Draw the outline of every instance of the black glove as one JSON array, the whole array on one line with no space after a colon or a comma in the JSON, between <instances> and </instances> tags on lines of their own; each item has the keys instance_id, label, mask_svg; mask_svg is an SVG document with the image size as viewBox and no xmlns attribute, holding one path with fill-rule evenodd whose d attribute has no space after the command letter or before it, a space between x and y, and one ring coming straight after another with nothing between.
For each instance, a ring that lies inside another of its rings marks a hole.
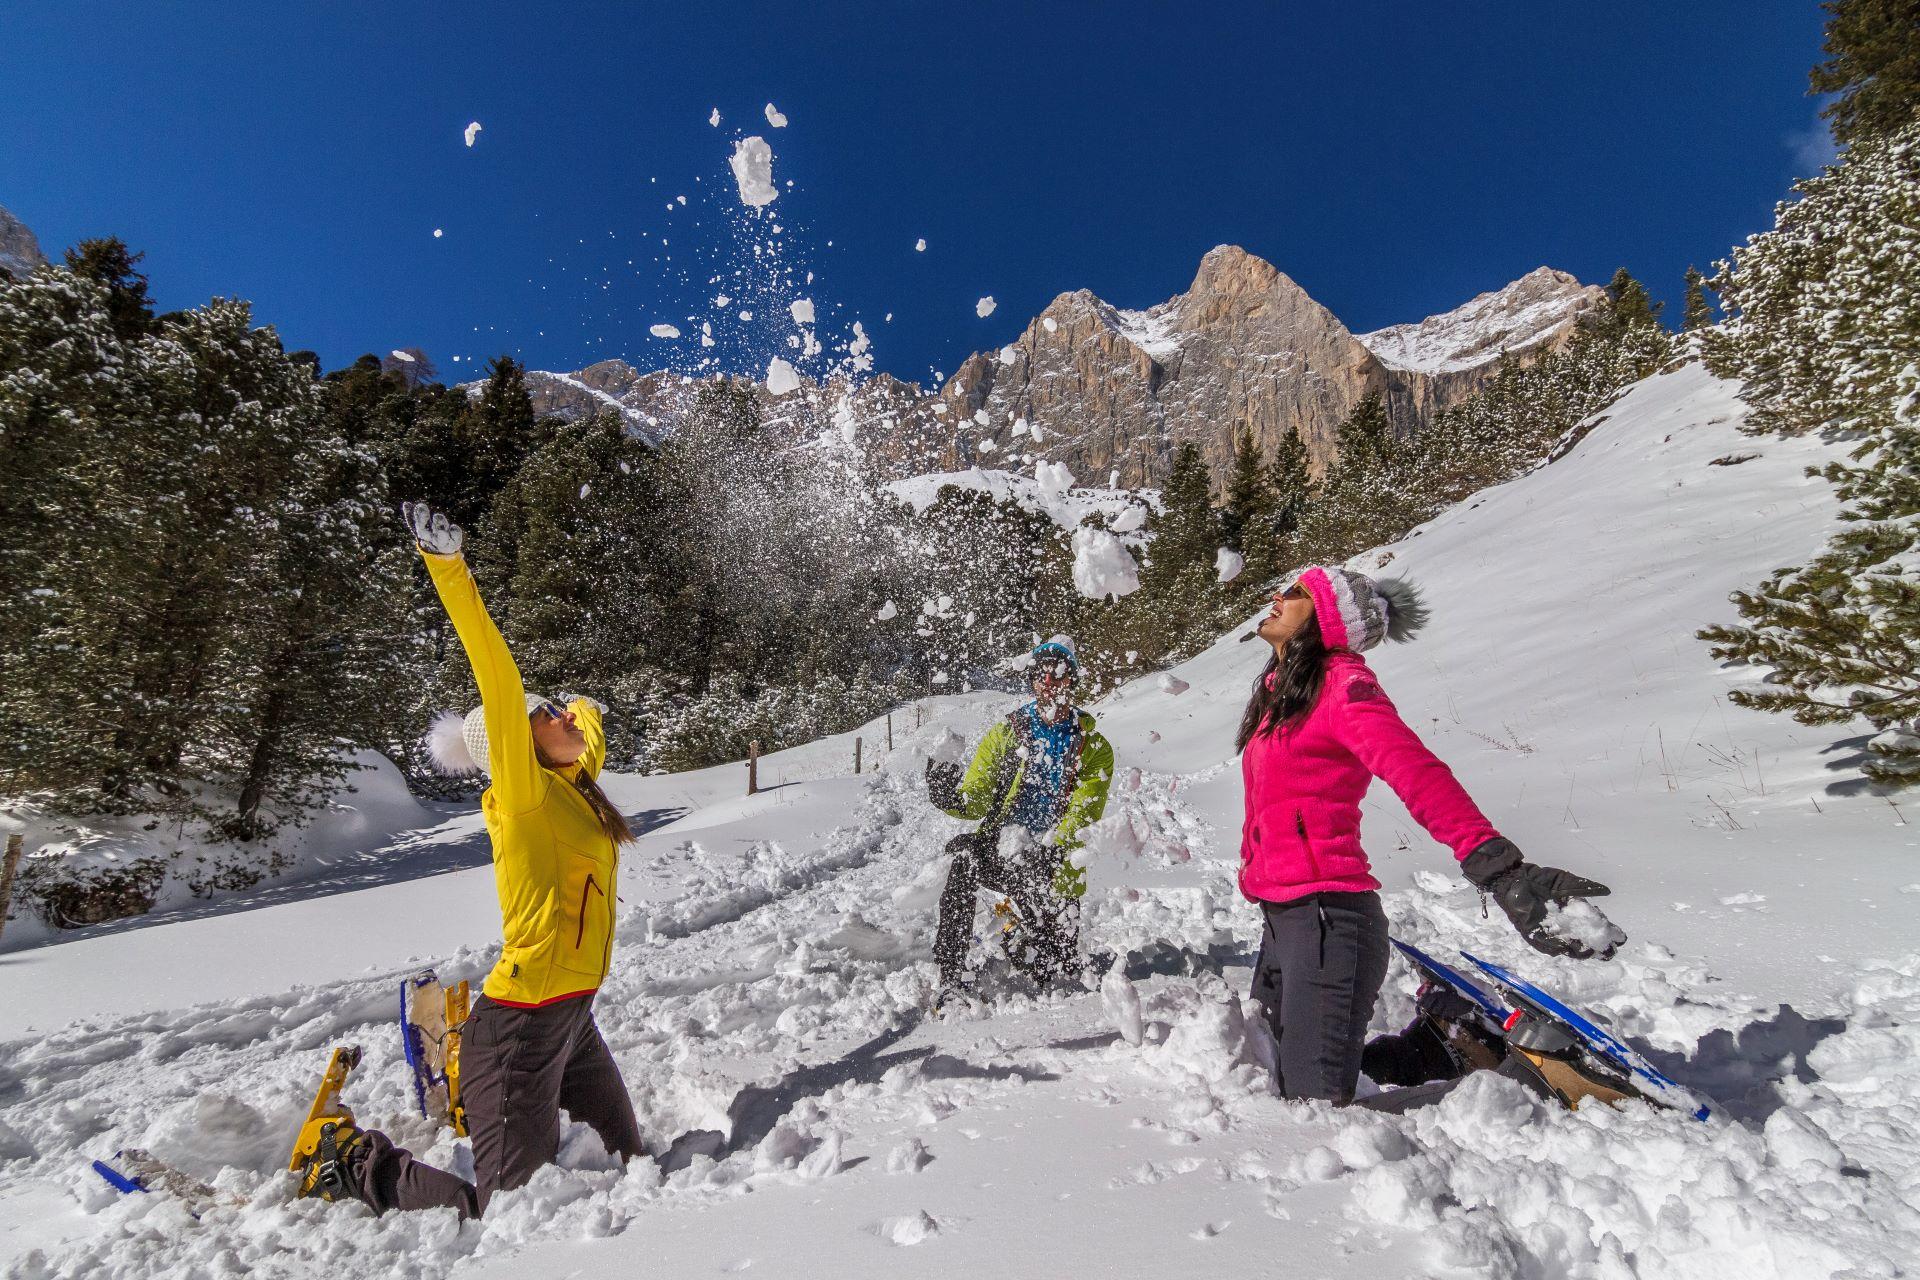
<instances>
[{"instance_id":1,"label":"black glove","mask_svg":"<svg viewBox=\"0 0 1920 1280\"><path fill-rule=\"evenodd\" d=\"M1463 875L1485 894L1492 896L1524 939L1544 954L1607 959L1615 952L1613 946L1598 954L1583 942L1554 935L1541 928L1550 903L1564 905L1568 899L1609 895L1608 886L1561 869L1530 864L1510 841L1498 836L1475 849L1461 864Z\"/></svg>"},{"instance_id":2,"label":"black glove","mask_svg":"<svg viewBox=\"0 0 1920 1280\"><path fill-rule=\"evenodd\" d=\"M950 811L960 808L962 803L958 788L962 779L962 768L956 764L929 760L926 765L925 776L930 801L941 810Z\"/></svg>"}]
</instances>

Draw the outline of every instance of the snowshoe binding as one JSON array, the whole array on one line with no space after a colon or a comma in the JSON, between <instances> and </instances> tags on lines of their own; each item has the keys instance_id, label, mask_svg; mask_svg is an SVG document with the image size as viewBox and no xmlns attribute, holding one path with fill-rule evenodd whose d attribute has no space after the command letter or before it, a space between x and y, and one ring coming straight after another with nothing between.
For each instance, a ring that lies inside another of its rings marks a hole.
<instances>
[{"instance_id":1,"label":"snowshoe binding","mask_svg":"<svg viewBox=\"0 0 1920 1280\"><path fill-rule=\"evenodd\" d=\"M358 1064L362 1054L357 1046L335 1047L306 1118L295 1140L288 1164L289 1170L301 1175L299 1194L303 1197L313 1196L328 1201L357 1198L345 1157L364 1138L351 1110L339 1097L348 1075Z\"/></svg>"}]
</instances>

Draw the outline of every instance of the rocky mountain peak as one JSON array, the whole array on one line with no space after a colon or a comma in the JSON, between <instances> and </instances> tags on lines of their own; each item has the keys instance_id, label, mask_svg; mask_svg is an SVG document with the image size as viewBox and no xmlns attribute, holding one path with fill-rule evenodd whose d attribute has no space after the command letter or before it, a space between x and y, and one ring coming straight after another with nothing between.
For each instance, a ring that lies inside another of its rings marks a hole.
<instances>
[{"instance_id":1,"label":"rocky mountain peak","mask_svg":"<svg viewBox=\"0 0 1920 1280\"><path fill-rule=\"evenodd\" d=\"M47 262L32 231L4 207L0 207L0 269L17 276L24 276L37 267Z\"/></svg>"}]
</instances>

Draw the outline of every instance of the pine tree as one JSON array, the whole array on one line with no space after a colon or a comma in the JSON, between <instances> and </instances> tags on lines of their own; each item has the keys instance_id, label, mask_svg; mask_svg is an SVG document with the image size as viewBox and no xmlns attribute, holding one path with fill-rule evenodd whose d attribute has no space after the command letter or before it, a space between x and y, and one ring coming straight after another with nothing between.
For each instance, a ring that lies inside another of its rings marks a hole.
<instances>
[{"instance_id":1,"label":"pine tree","mask_svg":"<svg viewBox=\"0 0 1920 1280\"><path fill-rule=\"evenodd\" d=\"M1912 567L1920 561L1920 446L1915 418L1920 382L1920 301L1911 283L1920 276L1920 120L1888 135L1858 134L1839 164L1795 186L1800 198L1778 206L1775 227L1738 248L1715 280L1729 317L1704 343L1710 369L1741 380L1751 430L1797 433L1819 430L1858 441L1849 461L1824 469L1842 501L1845 527L1809 564L1779 570L1754 590L1732 597L1747 626L1712 626L1701 633L1719 656L1769 667L1766 689L1730 693L1735 700L1814 724L1838 724L1859 716L1877 729L1868 776L1893 784L1920 782L1920 604Z\"/></svg>"},{"instance_id":2,"label":"pine tree","mask_svg":"<svg viewBox=\"0 0 1920 1280\"><path fill-rule=\"evenodd\" d=\"M145 254L134 253L118 238L87 239L65 253L66 266L76 274L101 284L107 289L114 331L124 340L132 340L154 332L156 320L148 290L148 278L137 269Z\"/></svg>"},{"instance_id":3,"label":"pine tree","mask_svg":"<svg viewBox=\"0 0 1920 1280\"><path fill-rule=\"evenodd\" d=\"M1236 552L1247 553L1250 538L1254 544L1264 540L1274 512L1275 500L1269 485L1269 476L1260 451L1254 442L1251 427L1243 427L1235 437L1225 500L1218 516L1224 545Z\"/></svg>"},{"instance_id":4,"label":"pine tree","mask_svg":"<svg viewBox=\"0 0 1920 1280\"><path fill-rule=\"evenodd\" d=\"M1685 288L1682 332L1691 333L1711 326L1714 321L1712 308L1706 296L1705 276L1695 267L1690 265L1685 273Z\"/></svg>"},{"instance_id":5,"label":"pine tree","mask_svg":"<svg viewBox=\"0 0 1920 1280\"><path fill-rule=\"evenodd\" d=\"M1828 0L1823 6L1828 15L1824 46L1828 59L1814 68L1809 79L1813 93L1840 95L1823 109L1837 141L1846 146L1871 136L1895 132L1911 124L1920 105L1920 0Z\"/></svg>"},{"instance_id":6,"label":"pine tree","mask_svg":"<svg viewBox=\"0 0 1920 1280\"><path fill-rule=\"evenodd\" d=\"M1289 431L1280 439L1268 471L1268 487L1274 496L1273 529L1276 542L1294 537L1313 498L1314 487L1310 471L1310 460L1306 443L1297 432Z\"/></svg>"}]
</instances>

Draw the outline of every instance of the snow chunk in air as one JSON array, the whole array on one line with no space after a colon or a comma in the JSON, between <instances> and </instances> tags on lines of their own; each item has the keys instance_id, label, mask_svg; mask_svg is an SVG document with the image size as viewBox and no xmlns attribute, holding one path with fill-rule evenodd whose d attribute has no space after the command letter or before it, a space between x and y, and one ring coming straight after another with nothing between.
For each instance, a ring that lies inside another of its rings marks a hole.
<instances>
[{"instance_id":1,"label":"snow chunk in air","mask_svg":"<svg viewBox=\"0 0 1920 1280\"><path fill-rule=\"evenodd\" d=\"M799 299L790 303L789 309L795 324L813 324L815 320L815 314L814 303L809 299Z\"/></svg>"},{"instance_id":2,"label":"snow chunk in air","mask_svg":"<svg viewBox=\"0 0 1920 1280\"><path fill-rule=\"evenodd\" d=\"M801 384L799 376L793 366L784 359L775 356L770 361L765 378L766 387L771 395L779 397L798 389Z\"/></svg>"},{"instance_id":3,"label":"snow chunk in air","mask_svg":"<svg viewBox=\"0 0 1920 1280\"><path fill-rule=\"evenodd\" d=\"M475 145L478 134L482 131L483 127L479 121L472 121L464 128L463 135L466 147L471 148Z\"/></svg>"},{"instance_id":4,"label":"snow chunk in air","mask_svg":"<svg viewBox=\"0 0 1920 1280\"><path fill-rule=\"evenodd\" d=\"M729 162L742 202L750 207L759 208L772 203L778 196L771 174L773 153L765 139L756 135L738 141Z\"/></svg>"},{"instance_id":5,"label":"snow chunk in air","mask_svg":"<svg viewBox=\"0 0 1920 1280\"><path fill-rule=\"evenodd\" d=\"M716 106L712 110L708 120L709 125L713 127L717 127L721 124L722 117L719 110Z\"/></svg>"},{"instance_id":6,"label":"snow chunk in air","mask_svg":"<svg viewBox=\"0 0 1920 1280\"><path fill-rule=\"evenodd\" d=\"M1074 530L1071 540L1073 555L1072 577L1076 590L1088 599L1115 598L1131 594L1139 589L1137 566L1124 544L1111 532L1093 527Z\"/></svg>"},{"instance_id":7,"label":"snow chunk in air","mask_svg":"<svg viewBox=\"0 0 1920 1280\"><path fill-rule=\"evenodd\" d=\"M997 304L993 296L987 296L979 299L976 305L976 315L982 318L990 316L996 308Z\"/></svg>"},{"instance_id":8,"label":"snow chunk in air","mask_svg":"<svg viewBox=\"0 0 1920 1280\"><path fill-rule=\"evenodd\" d=\"M771 128L785 128L789 122L787 116L777 110L774 104L769 102L765 105L764 114Z\"/></svg>"},{"instance_id":9,"label":"snow chunk in air","mask_svg":"<svg viewBox=\"0 0 1920 1280\"><path fill-rule=\"evenodd\" d=\"M1244 555L1222 545L1217 551L1215 568L1218 582L1225 583L1233 581L1243 570L1245 566Z\"/></svg>"},{"instance_id":10,"label":"snow chunk in air","mask_svg":"<svg viewBox=\"0 0 1920 1280\"><path fill-rule=\"evenodd\" d=\"M673 324L659 323L651 326L649 332L654 338L669 339L674 339L681 336L681 331Z\"/></svg>"}]
</instances>

